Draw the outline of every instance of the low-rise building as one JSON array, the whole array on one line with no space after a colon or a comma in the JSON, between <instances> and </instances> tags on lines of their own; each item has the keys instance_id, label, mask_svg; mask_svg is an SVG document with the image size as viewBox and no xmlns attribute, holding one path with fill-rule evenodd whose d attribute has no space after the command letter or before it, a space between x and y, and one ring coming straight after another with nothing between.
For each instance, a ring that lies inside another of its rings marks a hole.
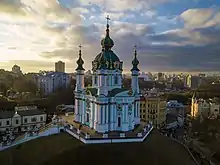
<instances>
[{"instance_id":1,"label":"low-rise building","mask_svg":"<svg viewBox=\"0 0 220 165\"><path fill-rule=\"evenodd\" d=\"M32 108L34 109L29 109L23 110L25 109L20 110L10 111L1 111L0 114L0 131L5 131L13 129L14 131L23 132L33 129L38 128L46 124L46 120L47 116L46 113L36 108Z\"/></svg>"},{"instance_id":2,"label":"low-rise building","mask_svg":"<svg viewBox=\"0 0 220 165\"><path fill-rule=\"evenodd\" d=\"M152 89L152 90L145 94L146 95L141 96L140 101L140 115L141 119L146 121L148 122L152 121L152 123L154 126L155 127L161 127L165 125L166 117L166 101L160 97L159 93L154 89Z\"/></svg>"},{"instance_id":3,"label":"low-rise building","mask_svg":"<svg viewBox=\"0 0 220 165\"><path fill-rule=\"evenodd\" d=\"M168 114L166 116L166 127L164 128L169 129L173 128L182 127L184 124L184 117L182 115Z\"/></svg>"},{"instance_id":4,"label":"low-rise building","mask_svg":"<svg viewBox=\"0 0 220 165\"><path fill-rule=\"evenodd\" d=\"M208 100L201 98L198 99L194 96L193 95L191 102L191 116L194 118L200 117L201 116L206 118L212 116L213 119L213 116L218 116L220 111L220 104L218 100L214 99L206 99Z\"/></svg>"},{"instance_id":5,"label":"low-rise building","mask_svg":"<svg viewBox=\"0 0 220 165\"><path fill-rule=\"evenodd\" d=\"M176 115L180 115L184 116L184 105L176 100L171 100L167 102L166 105L166 109L168 114L172 114L178 116Z\"/></svg>"}]
</instances>

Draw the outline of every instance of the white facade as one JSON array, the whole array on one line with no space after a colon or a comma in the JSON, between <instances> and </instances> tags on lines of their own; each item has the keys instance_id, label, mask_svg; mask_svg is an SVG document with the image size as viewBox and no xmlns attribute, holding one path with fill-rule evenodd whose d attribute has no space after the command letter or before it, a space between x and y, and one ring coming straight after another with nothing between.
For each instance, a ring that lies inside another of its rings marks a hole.
<instances>
[{"instance_id":1,"label":"white facade","mask_svg":"<svg viewBox=\"0 0 220 165\"><path fill-rule=\"evenodd\" d=\"M19 131L26 131L31 129L38 128L46 124L46 113L43 112L37 109L35 110L31 110L13 111L8 111L0 112L0 131L10 130L13 129Z\"/></svg>"},{"instance_id":2,"label":"white facade","mask_svg":"<svg viewBox=\"0 0 220 165\"><path fill-rule=\"evenodd\" d=\"M70 78L68 74L60 72L51 72L44 74L38 77L38 88L42 91L44 95L47 95L54 92L59 88L67 88L70 82Z\"/></svg>"},{"instance_id":3,"label":"white facade","mask_svg":"<svg viewBox=\"0 0 220 165\"><path fill-rule=\"evenodd\" d=\"M81 57L81 49L79 53L79 58L77 62L78 66L76 70L76 77L75 100L75 108L74 121L86 125L91 128L97 131L102 133L112 131L129 131L134 129L135 125L140 124L140 104L139 87L138 80L139 70L137 66L139 62L136 57L136 49L135 52L135 57L133 61L132 60L133 67L131 70L132 80L130 89L126 89L122 87L122 73L123 63L111 49L113 47L114 43L109 35L109 25L107 25L106 36L101 42L103 48L101 53L97 55L93 62L92 83L92 87L84 87L84 70L83 66L84 62Z\"/></svg>"},{"instance_id":4,"label":"white facade","mask_svg":"<svg viewBox=\"0 0 220 165\"><path fill-rule=\"evenodd\" d=\"M144 79L144 81L152 81L148 74L147 74L143 72L137 77Z\"/></svg>"}]
</instances>

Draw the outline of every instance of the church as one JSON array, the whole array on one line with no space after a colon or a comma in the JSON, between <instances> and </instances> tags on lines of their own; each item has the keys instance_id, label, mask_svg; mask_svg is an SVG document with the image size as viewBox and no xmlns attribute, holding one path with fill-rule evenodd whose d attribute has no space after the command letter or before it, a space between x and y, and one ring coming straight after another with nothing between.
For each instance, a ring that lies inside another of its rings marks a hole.
<instances>
[{"instance_id":1,"label":"church","mask_svg":"<svg viewBox=\"0 0 220 165\"><path fill-rule=\"evenodd\" d=\"M134 56L132 61L131 76L131 85L130 89L123 88L122 81L123 63L115 53L112 49L114 43L110 36L109 21L109 17L107 17L107 21L106 32L105 38L101 40L101 44L102 48L100 53L96 56L92 62L92 85L88 87L85 87L84 82L84 74L85 70L83 67L84 62L82 56L81 45L79 52L79 57L77 61L76 75L75 100L75 108L74 121L83 125L86 125L92 129L98 132L103 133L114 131L120 131L124 132L133 130L136 125L140 124L140 100L138 79L139 71L140 71L138 67L139 63L137 56L136 46L135 45Z\"/></svg>"}]
</instances>

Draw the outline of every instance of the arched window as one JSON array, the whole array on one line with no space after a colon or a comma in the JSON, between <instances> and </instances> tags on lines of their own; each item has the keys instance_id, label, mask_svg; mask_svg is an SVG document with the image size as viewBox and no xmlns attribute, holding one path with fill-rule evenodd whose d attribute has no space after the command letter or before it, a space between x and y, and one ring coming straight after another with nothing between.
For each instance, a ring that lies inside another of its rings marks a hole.
<instances>
[{"instance_id":1,"label":"arched window","mask_svg":"<svg viewBox=\"0 0 220 165\"><path fill-rule=\"evenodd\" d=\"M97 85L97 77L98 79L97 75L94 75L94 84Z\"/></svg>"},{"instance_id":2,"label":"arched window","mask_svg":"<svg viewBox=\"0 0 220 165\"><path fill-rule=\"evenodd\" d=\"M107 76L106 79L106 84L108 87L109 83L109 76Z\"/></svg>"},{"instance_id":3,"label":"arched window","mask_svg":"<svg viewBox=\"0 0 220 165\"><path fill-rule=\"evenodd\" d=\"M87 112L86 115L86 122L89 122L89 112Z\"/></svg>"},{"instance_id":4,"label":"arched window","mask_svg":"<svg viewBox=\"0 0 220 165\"><path fill-rule=\"evenodd\" d=\"M114 84L117 85L118 83L118 75L115 75L114 80Z\"/></svg>"}]
</instances>

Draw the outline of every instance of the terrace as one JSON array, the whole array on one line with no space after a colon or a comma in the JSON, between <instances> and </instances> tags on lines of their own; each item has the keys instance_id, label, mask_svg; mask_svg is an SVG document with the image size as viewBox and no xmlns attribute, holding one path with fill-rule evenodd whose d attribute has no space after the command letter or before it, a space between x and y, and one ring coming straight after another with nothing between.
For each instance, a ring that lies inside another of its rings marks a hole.
<instances>
[{"instance_id":1,"label":"terrace","mask_svg":"<svg viewBox=\"0 0 220 165\"><path fill-rule=\"evenodd\" d=\"M131 131L125 132L116 131L112 132L104 133L99 133L85 125L83 125L79 123L73 121L73 115L69 115L71 116L62 116L62 118L66 123L66 131L73 136L78 139L85 143L113 143L114 141L121 142L140 142L144 140L151 131L153 128L153 126L142 121L140 125L137 125L135 129Z\"/></svg>"}]
</instances>

